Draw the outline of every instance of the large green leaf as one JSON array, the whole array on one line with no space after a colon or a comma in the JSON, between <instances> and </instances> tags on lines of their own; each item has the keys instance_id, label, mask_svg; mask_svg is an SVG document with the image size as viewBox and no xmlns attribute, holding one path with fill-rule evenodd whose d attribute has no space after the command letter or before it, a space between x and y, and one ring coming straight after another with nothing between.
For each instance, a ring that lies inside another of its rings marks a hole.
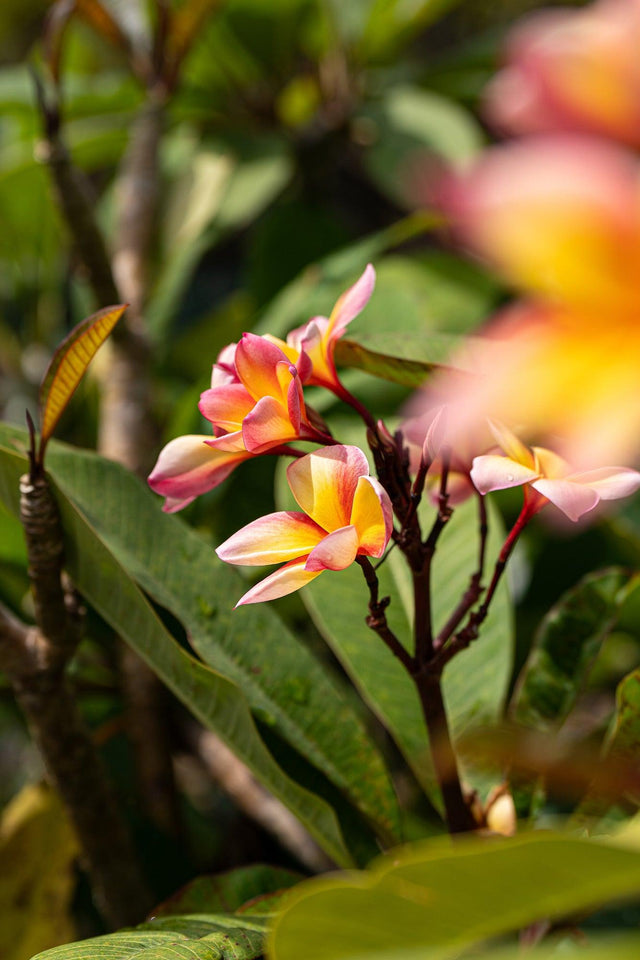
<instances>
[{"instance_id":1,"label":"large green leaf","mask_svg":"<svg viewBox=\"0 0 640 960\"><path fill-rule=\"evenodd\" d=\"M368 594L360 569L354 565L344 571L325 573L302 591L302 597L318 628L332 648L363 697L392 735L423 787L438 806L439 800L429 753L427 733L415 688L405 670L373 631L366 626ZM504 582L498 590L479 639L445 667L444 694L454 738L460 738L473 725L495 721L501 714L510 676L512 659L511 611L507 588ZM436 629L443 625L463 594L477 565L478 525L476 501L471 500L457 508L438 545L433 567L432 609ZM411 575L401 554L395 549L379 570L380 596L392 598L386 614L390 625L404 645L410 646L413 600ZM490 527L487 551L487 570L496 557L502 541L502 525L498 514L489 505ZM468 766L464 776L474 785L484 787L484 778ZM282 507L288 507L286 484L282 475L277 482ZM435 509L426 502L420 510L428 524L435 518Z\"/></svg>"},{"instance_id":2,"label":"large green leaf","mask_svg":"<svg viewBox=\"0 0 640 960\"><path fill-rule=\"evenodd\" d=\"M329 778L362 813L384 839L398 835L397 805L383 761L362 725L321 666L293 636L268 604L233 610L234 598L239 598L245 586L236 571L219 561L211 547L177 518L160 513L158 502L139 481L120 467L95 455L54 444L48 453L47 466L59 489L89 521L104 545L155 601L172 611L185 627L191 644L208 665L238 686L260 718ZM0 440L25 436L5 426L0 429Z\"/></svg>"},{"instance_id":3,"label":"large green leaf","mask_svg":"<svg viewBox=\"0 0 640 960\"><path fill-rule=\"evenodd\" d=\"M434 369L447 363L462 343L461 338L451 335L401 335L391 333L383 334L360 335L358 341L347 339L339 341L336 346L335 358L338 365L360 369L380 378L415 388L420 387Z\"/></svg>"},{"instance_id":4,"label":"large green leaf","mask_svg":"<svg viewBox=\"0 0 640 960\"><path fill-rule=\"evenodd\" d=\"M258 917L187 915L163 918L146 923L133 930L119 932L59 947L39 953L33 960L115 960L130 960L135 957L141 960L253 960L263 955L264 922Z\"/></svg>"},{"instance_id":5,"label":"large green leaf","mask_svg":"<svg viewBox=\"0 0 640 960\"><path fill-rule=\"evenodd\" d=\"M308 266L272 300L253 329L257 333L284 337L291 329L305 322L315 315L328 315L340 294L359 277L368 262L373 262L377 270L376 290L361 317L353 321L348 333L361 328L370 331L372 322L377 332L406 331L408 323L410 330L437 329L444 324L432 321L439 315L454 316L459 306L465 315L475 314L474 319L479 321L486 310L492 287L473 269L462 268L457 279L447 274L446 263L459 262L438 255L421 258L415 263L404 257L389 258L390 263L379 259L388 251L412 238L432 231L441 221L428 213L419 213L405 218L392 226L337 251ZM438 276L442 277L444 295L440 295ZM430 297L429 286L432 279L435 289ZM456 293L457 282L463 289Z\"/></svg>"},{"instance_id":6,"label":"large green leaf","mask_svg":"<svg viewBox=\"0 0 640 960\"><path fill-rule=\"evenodd\" d=\"M191 656L177 643L165 627L138 586L118 561L85 513L58 486L57 499L65 534L66 565L79 590L111 626L143 657L166 684L202 723L214 730L236 755L252 770L256 777L296 814L330 856L342 863L350 862L334 812L325 802L289 779L267 750L256 728L245 696L235 683ZM0 445L0 498L14 513L18 512L18 482L26 467L25 457L10 447ZM111 509L127 511L126 501L115 504L111 499ZM102 497L106 489L106 482L95 487ZM170 563L176 555L166 555Z\"/></svg>"},{"instance_id":7,"label":"large green leaf","mask_svg":"<svg viewBox=\"0 0 640 960\"><path fill-rule=\"evenodd\" d=\"M337 875L304 883L293 892L288 906L276 921L270 937L268 955L271 960L371 960L382 956L396 960L445 960L459 956L463 949L537 921L589 910L619 898L636 896L640 879L640 853L595 842L546 833L534 833L503 841L474 838L452 844L437 841L404 848L376 861L370 872Z\"/></svg>"},{"instance_id":8,"label":"large green leaf","mask_svg":"<svg viewBox=\"0 0 640 960\"><path fill-rule=\"evenodd\" d=\"M563 596L544 618L536 635L531 653L521 675L513 704L514 717L519 723L547 730L559 726L566 718L573 706L604 641L614 627L630 591L630 579L628 573L618 568L589 574Z\"/></svg>"}]
</instances>

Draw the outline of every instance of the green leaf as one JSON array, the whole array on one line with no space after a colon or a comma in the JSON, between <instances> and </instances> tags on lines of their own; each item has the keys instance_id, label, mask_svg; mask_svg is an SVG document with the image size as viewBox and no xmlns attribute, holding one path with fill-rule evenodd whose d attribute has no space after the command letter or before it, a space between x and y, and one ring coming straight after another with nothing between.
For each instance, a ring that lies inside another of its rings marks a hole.
<instances>
[{"instance_id":1,"label":"green leaf","mask_svg":"<svg viewBox=\"0 0 640 960\"><path fill-rule=\"evenodd\" d=\"M537 921L590 910L621 897L636 897L640 876L640 855L636 852L596 842L545 833L532 833L501 842L478 838L462 839L454 845L438 841L404 848L378 860L367 873L351 873L309 881L297 887L283 913L277 918L268 943L269 960L369 960L387 955L395 960L445 960L459 956L463 949Z\"/></svg>"},{"instance_id":2,"label":"green leaf","mask_svg":"<svg viewBox=\"0 0 640 960\"><path fill-rule=\"evenodd\" d=\"M166 337L196 268L204 253L230 232L246 227L280 193L292 175L291 160L283 143L275 138L249 139L251 138L211 142L204 148L193 143L176 141L174 152L179 153L179 171L169 195L164 234L165 268L152 295L147 312L149 327L154 336L159 339Z\"/></svg>"},{"instance_id":3,"label":"green leaf","mask_svg":"<svg viewBox=\"0 0 640 960\"><path fill-rule=\"evenodd\" d=\"M363 164L370 178L383 193L399 206L411 209L425 199L419 195L422 187L419 177L424 178L423 169L435 159L448 165L464 163L474 157L482 147L484 139L481 129L473 116L453 100L416 86L400 85L388 89L379 104L367 106L357 123L366 124L365 129L373 143L363 152Z\"/></svg>"},{"instance_id":4,"label":"green leaf","mask_svg":"<svg viewBox=\"0 0 640 960\"><path fill-rule=\"evenodd\" d=\"M55 443L49 451L48 468L59 489L90 521L102 543L112 552L113 556L156 602L169 609L182 622L191 644L207 664L239 687L254 711L286 741L330 779L384 839L399 836L397 804L384 763L365 730L324 669L292 635L269 605L261 604L233 611L233 603L247 586L235 570L219 561L211 547L176 517L160 513L158 500L124 469L100 457ZM25 436L5 426L0 431L0 440Z\"/></svg>"},{"instance_id":5,"label":"green leaf","mask_svg":"<svg viewBox=\"0 0 640 960\"><path fill-rule=\"evenodd\" d=\"M358 342L348 339L337 341L335 356L337 365L359 369L383 379L416 388L421 386L429 374L446 363L462 342L461 338L449 335L407 336L389 333L366 336L361 335Z\"/></svg>"},{"instance_id":6,"label":"green leaf","mask_svg":"<svg viewBox=\"0 0 640 960\"><path fill-rule=\"evenodd\" d=\"M316 624L366 702L389 731L433 803L441 805L429 754L427 734L414 685L401 665L375 633L366 626L368 594L360 568L355 565L341 572L326 572L302 591L302 598ZM444 695L454 739L462 737L473 725L493 722L500 716L509 681L512 661L511 608L505 583L501 584L478 640L447 665L444 676ZM443 625L466 589L477 564L478 519L475 499L457 507L439 542L433 566L432 606L435 628ZM411 646L413 594L410 573L402 555L395 549L378 571L381 597L392 598L386 614L391 628L407 647ZM490 570L503 540L500 517L489 502L489 532L486 570ZM484 788L484 778L469 766L463 771L470 784ZM420 508L426 531L435 518L434 508L427 502ZM277 485L281 508L288 508L287 491L283 471ZM345 442L355 442L350 435Z\"/></svg>"},{"instance_id":7,"label":"green leaf","mask_svg":"<svg viewBox=\"0 0 640 960\"><path fill-rule=\"evenodd\" d=\"M352 859L347 851L333 810L322 800L289 779L267 750L256 728L245 695L234 682L192 657L171 636L137 585L110 549L106 539L96 529L90 516L64 492L62 482L55 489L65 537L66 566L76 586L98 612L146 661L163 681L203 724L213 729L266 787L297 815L320 845L339 863L348 864ZM102 505L109 503L114 519L118 512L128 515L134 530L142 531L140 504L147 502L147 510L152 506L142 488L120 468L103 460L96 474L93 501ZM20 434L4 425L0 433L0 498L14 513L18 512L18 482L26 467L26 458L8 444ZM126 477L127 493L138 490L131 498L117 499L108 485L109 476ZM170 566L185 552L184 546L175 546L163 555ZM54 448L50 451L55 470L56 453L64 461L65 453ZM67 452L72 468L82 460Z\"/></svg>"},{"instance_id":8,"label":"green leaf","mask_svg":"<svg viewBox=\"0 0 640 960\"><path fill-rule=\"evenodd\" d=\"M458 4L461 0L415 0L411 2L404 0L375 0L369 6L369 17L360 43L361 55L369 59L376 59L392 55L399 45L405 43L418 33L437 21Z\"/></svg>"},{"instance_id":9,"label":"green leaf","mask_svg":"<svg viewBox=\"0 0 640 960\"><path fill-rule=\"evenodd\" d=\"M60 799L53 789L44 784L30 784L23 788L6 807L0 820L0 912L2 919L0 930L0 955L6 960L28 960L34 952L68 940L75 935L71 909L75 883L75 862L78 855L78 844Z\"/></svg>"},{"instance_id":10,"label":"green leaf","mask_svg":"<svg viewBox=\"0 0 640 960\"><path fill-rule=\"evenodd\" d=\"M278 294L263 313L259 321L253 328L255 333L285 337L290 330L309 320L313 315L328 315L339 295L358 278L369 261L379 267L378 260L386 252L414 237L430 232L441 223L440 219L428 213L419 213L405 218L388 228L349 245L310 265ZM364 313L365 317L370 318L378 300L381 282L381 269L379 269L376 290ZM397 295L404 293L395 287L396 300L393 306L394 319L402 325L403 313L397 306ZM389 312L385 317L385 329L389 330Z\"/></svg>"},{"instance_id":11,"label":"green leaf","mask_svg":"<svg viewBox=\"0 0 640 960\"><path fill-rule=\"evenodd\" d=\"M629 574L619 568L588 574L573 588L565 593L560 600L543 619L535 637L531 653L520 677L513 703L514 719L521 724L546 730L557 728L566 718L574 705L590 670L606 638L615 626L629 592Z\"/></svg>"},{"instance_id":12,"label":"green leaf","mask_svg":"<svg viewBox=\"0 0 640 960\"><path fill-rule=\"evenodd\" d=\"M197 877L171 897L155 908L153 912L154 917L184 914L228 913L240 911L246 913L263 912L263 900L271 902L270 897L296 884L302 879L302 875L283 868L259 864L238 868L222 874Z\"/></svg>"},{"instance_id":13,"label":"green leaf","mask_svg":"<svg viewBox=\"0 0 640 960\"><path fill-rule=\"evenodd\" d=\"M123 931L40 952L33 960L122 960L138 957L142 960L253 960L263 955L264 923L257 917L186 915L153 920L130 931Z\"/></svg>"}]
</instances>

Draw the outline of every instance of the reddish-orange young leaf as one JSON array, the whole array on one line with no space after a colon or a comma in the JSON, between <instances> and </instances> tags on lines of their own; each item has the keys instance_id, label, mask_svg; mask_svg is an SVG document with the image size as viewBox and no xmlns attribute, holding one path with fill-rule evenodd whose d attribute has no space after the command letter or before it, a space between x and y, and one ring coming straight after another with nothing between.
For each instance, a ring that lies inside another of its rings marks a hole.
<instances>
[{"instance_id":1,"label":"reddish-orange young leaf","mask_svg":"<svg viewBox=\"0 0 640 960\"><path fill-rule=\"evenodd\" d=\"M39 458L40 464L48 440L93 357L125 311L127 305L119 305L105 308L95 313L78 324L62 342L54 353L43 380L40 389L41 435Z\"/></svg>"}]
</instances>

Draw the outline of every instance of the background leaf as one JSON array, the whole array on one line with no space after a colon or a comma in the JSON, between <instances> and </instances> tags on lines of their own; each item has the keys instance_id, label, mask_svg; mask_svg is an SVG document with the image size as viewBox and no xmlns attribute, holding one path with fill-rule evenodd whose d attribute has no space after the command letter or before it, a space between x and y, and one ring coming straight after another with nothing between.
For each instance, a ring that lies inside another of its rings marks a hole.
<instances>
[{"instance_id":1,"label":"background leaf","mask_svg":"<svg viewBox=\"0 0 640 960\"><path fill-rule=\"evenodd\" d=\"M46 784L32 784L23 788L5 809L0 824L0 943L0 955L6 960L29 960L35 952L72 939L75 933L71 912L71 906L75 881L75 861L79 853L77 841L57 794Z\"/></svg>"},{"instance_id":2,"label":"background leaf","mask_svg":"<svg viewBox=\"0 0 640 960\"><path fill-rule=\"evenodd\" d=\"M117 560L83 511L57 488L56 495L65 535L65 551L67 568L78 589L114 630L131 645L175 694L202 723L214 730L265 786L298 816L325 851L339 863L347 864L352 860L346 849L334 812L325 801L294 783L276 763L260 738L244 695L233 682L189 655L169 633L139 588ZM0 445L0 497L13 512L18 513L18 481L26 466L25 458L13 449Z\"/></svg>"},{"instance_id":3,"label":"background leaf","mask_svg":"<svg viewBox=\"0 0 640 960\"><path fill-rule=\"evenodd\" d=\"M630 590L630 575L620 568L590 574L564 595L544 618L536 634L533 647L519 680L513 703L513 718L524 725L548 730L561 725L575 704L579 693L604 641L614 627Z\"/></svg>"},{"instance_id":4,"label":"background leaf","mask_svg":"<svg viewBox=\"0 0 640 960\"><path fill-rule=\"evenodd\" d=\"M369 960L386 954L398 960L421 957L425 960L445 960L459 956L463 948L514 931L535 921L590 910L617 898L635 896L640 878L640 855L635 851L548 833L534 833L502 841L488 842L479 838L464 839L454 845L440 841L415 845L376 861L369 873L352 873L310 881L298 887L282 914L276 920L269 942L268 957L275 960Z\"/></svg>"}]
</instances>

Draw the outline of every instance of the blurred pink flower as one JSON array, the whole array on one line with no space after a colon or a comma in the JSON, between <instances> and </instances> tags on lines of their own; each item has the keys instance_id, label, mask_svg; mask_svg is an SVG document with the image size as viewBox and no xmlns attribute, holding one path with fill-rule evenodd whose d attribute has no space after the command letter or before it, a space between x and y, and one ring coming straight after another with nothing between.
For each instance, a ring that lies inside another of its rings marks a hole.
<instances>
[{"instance_id":1,"label":"blurred pink flower","mask_svg":"<svg viewBox=\"0 0 640 960\"><path fill-rule=\"evenodd\" d=\"M442 187L442 202L455 233L531 299L506 309L450 362L468 374L443 373L427 388L423 406L447 403L454 446L472 436L486 418L498 419L530 435L554 436L554 444L578 468L637 457L640 450L640 176L635 159L617 147L580 137L537 137L489 150L465 175L450 175Z\"/></svg>"},{"instance_id":2,"label":"blurred pink flower","mask_svg":"<svg viewBox=\"0 0 640 960\"><path fill-rule=\"evenodd\" d=\"M487 150L473 166L462 174L453 173L443 179L438 198L455 234L520 290L583 311L582 325L589 316L599 326L606 315L608 322L636 321L640 311L640 170L634 157L620 148L580 136L552 136L529 138Z\"/></svg>"},{"instance_id":3,"label":"blurred pink flower","mask_svg":"<svg viewBox=\"0 0 640 960\"><path fill-rule=\"evenodd\" d=\"M222 560L240 565L261 565L284 562L284 566L249 590L236 605L266 601L289 594L313 580L324 570L342 570L352 564L358 555L381 557L386 547L392 530L392 510L388 495L376 479L370 476L367 459L359 447L336 445L313 452L291 463L286 472L292 493L304 512L282 511L260 518L241 529L218 548L217 553Z\"/></svg>"},{"instance_id":4,"label":"blurred pink flower","mask_svg":"<svg viewBox=\"0 0 640 960\"><path fill-rule=\"evenodd\" d=\"M506 64L489 86L486 96L488 118L501 129L515 133L526 133L573 130L603 135L640 148L640 0L600 0L581 9L540 11L522 20L509 35L506 51Z\"/></svg>"}]
</instances>

